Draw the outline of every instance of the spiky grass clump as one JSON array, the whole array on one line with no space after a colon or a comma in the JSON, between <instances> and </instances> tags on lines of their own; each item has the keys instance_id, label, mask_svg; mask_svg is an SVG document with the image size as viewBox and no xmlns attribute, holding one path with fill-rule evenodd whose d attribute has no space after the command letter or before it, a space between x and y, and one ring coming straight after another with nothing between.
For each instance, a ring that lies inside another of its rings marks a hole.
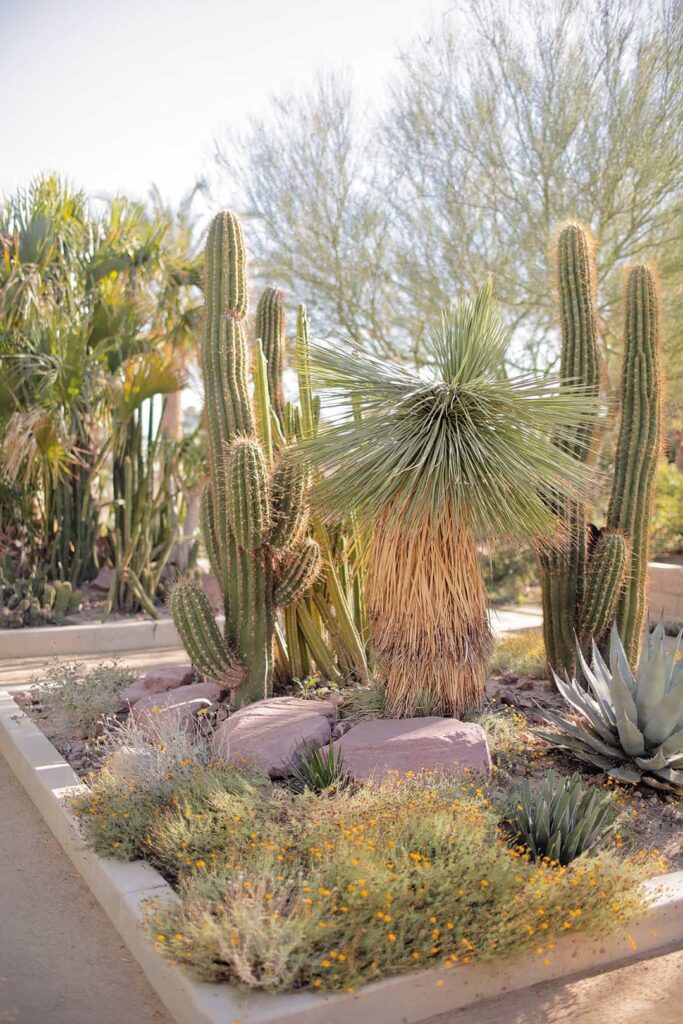
<instances>
[{"instance_id":1,"label":"spiky grass clump","mask_svg":"<svg viewBox=\"0 0 683 1024\"><path fill-rule=\"evenodd\" d=\"M554 381L508 376L503 368L509 333L496 309L489 282L472 302L463 302L445 311L440 326L430 335L425 375L381 361L352 344L346 349L317 345L310 354L312 380L328 402L328 423L301 447L322 469L316 495L322 509L353 516L370 531L368 601L378 668L387 682L388 707L394 714L413 714L422 693L443 713L460 713L480 703L491 638L486 613L486 597L476 549L476 538L550 538L557 526L552 510L559 494L575 500L586 492L590 475L570 451L558 450L550 439L591 420L597 411L595 398L582 389Z\"/></svg>"},{"instance_id":2,"label":"spiky grass clump","mask_svg":"<svg viewBox=\"0 0 683 1024\"><path fill-rule=\"evenodd\" d=\"M302 751L286 765L290 777L290 788L299 793L307 791L318 794L331 794L342 790L350 784L350 777L342 755L336 751L334 743L330 743L325 750L314 748Z\"/></svg>"}]
</instances>

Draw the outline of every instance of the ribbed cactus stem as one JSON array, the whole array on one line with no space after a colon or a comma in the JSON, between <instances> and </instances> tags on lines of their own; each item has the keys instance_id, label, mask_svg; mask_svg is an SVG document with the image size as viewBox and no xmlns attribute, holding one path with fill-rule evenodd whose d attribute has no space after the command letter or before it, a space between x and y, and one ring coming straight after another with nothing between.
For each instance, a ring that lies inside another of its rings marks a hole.
<instances>
[{"instance_id":1,"label":"ribbed cactus stem","mask_svg":"<svg viewBox=\"0 0 683 1024\"><path fill-rule=\"evenodd\" d=\"M595 306L596 278L593 255L594 243L587 229L580 224L569 222L560 230L557 245L557 282L560 312L561 342L561 358L560 375L563 382L583 386L590 395L598 395L600 383L600 371ZM585 505L571 501L558 503L556 510L560 523L560 535L555 546L541 554L543 577L544 635L548 662L554 668L573 668L574 660L576 618L584 592L587 557L587 515ZM594 424L585 423L558 438L556 444L584 463L589 459L594 433Z\"/></svg>"},{"instance_id":2,"label":"ribbed cactus stem","mask_svg":"<svg viewBox=\"0 0 683 1024\"><path fill-rule=\"evenodd\" d=\"M239 546L247 550L256 550L264 544L270 530L271 521L268 471L263 452L256 439L237 437L231 444L226 454L227 512L231 529Z\"/></svg>"},{"instance_id":3,"label":"ribbed cactus stem","mask_svg":"<svg viewBox=\"0 0 683 1024\"><path fill-rule=\"evenodd\" d=\"M624 648L632 666L638 659L646 610L646 584L650 526L654 496L654 481L661 444L661 380L659 364L659 317L657 287L653 271L647 266L639 263L630 270L627 286L622 386L621 420L615 460L615 472L607 519L609 528L623 531L630 539L631 555L626 584L618 604L617 624Z\"/></svg>"},{"instance_id":4,"label":"ribbed cactus stem","mask_svg":"<svg viewBox=\"0 0 683 1024\"><path fill-rule=\"evenodd\" d=\"M271 491L272 497L272 527L269 544L275 549L282 550L292 546L300 537L305 527L307 518L304 500L306 485L305 471L299 462L289 456L289 452L283 451L273 475Z\"/></svg>"},{"instance_id":5,"label":"ribbed cactus stem","mask_svg":"<svg viewBox=\"0 0 683 1024\"><path fill-rule=\"evenodd\" d=\"M256 338L260 339L267 365L270 402L281 425L284 423L284 410L285 406L283 377L286 342L286 333L284 298L282 289L269 287L262 294L257 305L256 316Z\"/></svg>"},{"instance_id":6,"label":"ribbed cactus stem","mask_svg":"<svg viewBox=\"0 0 683 1024\"><path fill-rule=\"evenodd\" d=\"M202 589L193 581L182 581L175 588L171 597L171 610L175 624L184 646L196 668L203 674L223 684L230 689L236 688L242 682L243 670L225 642L218 629L210 603Z\"/></svg>"},{"instance_id":7,"label":"ribbed cactus stem","mask_svg":"<svg viewBox=\"0 0 683 1024\"><path fill-rule=\"evenodd\" d=\"M319 572L321 563L319 546L314 540L308 539L303 545L288 556L278 573L275 589L275 598L277 605L286 606L296 601L311 586Z\"/></svg>"},{"instance_id":8,"label":"ribbed cactus stem","mask_svg":"<svg viewBox=\"0 0 683 1024\"><path fill-rule=\"evenodd\" d=\"M299 390L301 413L301 429L303 437L310 437L315 431L315 419L314 415L310 368L310 324L305 304L300 304L297 311L297 326L296 359L299 383Z\"/></svg>"},{"instance_id":9,"label":"ribbed cactus stem","mask_svg":"<svg viewBox=\"0 0 683 1024\"><path fill-rule=\"evenodd\" d=\"M599 538L592 555L580 612L577 634L580 645L588 652L592 639L599 645L606 639L614 619L621 591L623 587L628 566L630 551L628 543L623 534L616 532L604 531Z\"/></svg>"}]
</instances>

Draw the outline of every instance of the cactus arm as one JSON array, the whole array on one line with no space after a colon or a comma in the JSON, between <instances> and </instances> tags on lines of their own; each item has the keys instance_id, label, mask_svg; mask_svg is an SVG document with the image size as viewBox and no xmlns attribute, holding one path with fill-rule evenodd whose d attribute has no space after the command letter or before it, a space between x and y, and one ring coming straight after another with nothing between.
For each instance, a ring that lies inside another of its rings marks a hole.
<instances>
[{"instance_id":1,"label":"cactus arm","mask_svg":"<svg viewBox=\"0 0 683 1024\"><path fill-rule=\"evenodd\" d=\"M315 426L309 358L310 338L310 323L305 305L299 304L297 315L296 361L299 384L299 392L301 415L301 430L303 437L311 437L315 431Z\"/></svg>"},{"instance_id":2,"label":"cactus arm","mask_svg":"<svg viewBox=\"0 0 683 1024\"><path fill-rule=\"evenodd\" d=\"M274 549L283 550L289 547L299 539L306 524L307 516L305 504L306 474L302 467L293 459L289 458L287 453L282 453L273 474L271 491L272 497L272 528L269 542Z\"/></svg>"},{"instance_id":3,"label":"cactus arm","mask_svg":"<svg viewBox=\"0 0 683 1024\"><path fill-rule=\"evenodd\" d=\"M267 460L268 466L272 465L273 459L273 424L276 420L271 405L268 387L268 368L260 339L257 339L255 348L253 377L254 381L254 397L256 418L257 434Z\"/></svg>"},{"instance_id":4,"label":"cactus arm","mask_svg":"<svg viewBox=\"0 0 683 1024\"><path fill-rule=\"evenodd\" d=\"M224 641L216 624L211 605L203 591L197 584L191 581L183 581L176 586L171 597L171 611L177 631L193 663L201 673L224 684L231 689L236 689L242 682L243 670Z\"/></svg>"},{"instance_id":5,"label":"cactus arm","mask_svg":"<svg viewBox=\"0 0 683 1024\"><path fill-rule=\"evenodd\" d=\"M255 439L238 437L232 443L226 454L227 514L230 527L239 546L248 550L255 550L263 545L270 531L271 517L268 472L262 448Z\"/></svg>"},{"instance_id":6,"label":"cactus arm","mask_svg":"<svg viewBox=\"0 0 683 1024\"><path fill-rule=\"evenodd\" d=\"M591 561L581 608L577 634L580 646L588 653L592 639L599 645L604 641L614 620L620 594L624 584L630 555L629 546L622 533L604 531L599 538Z\"/></svg>"},{"instance_id":7,"label":"cactus arm","mask_svg":"<svg viewBox=\"0 0 683 1024\"><path fill-rule=\"evenodd\" d=\"M283 375L286 341L284 296L281 289L269 287L265 289L258 302L256 313L256 336L261 342L267 366L267 382L271 405L279 422L283 422L285 404L284 399Z\"/></svg>"},{"instance_id":8,"label":"cactus arm","mask_svg":"<svg viewBox=\"0 0 683 1024\"><path fill-rule=\"evenodd\" d=\"M661 379L659 365L659 315L657 290L654 275L649 267L641 264L633 267L628 277L622 381L622 403L620 427L615 460L615 472L607 519L609 528L623 531L631 541L631 555L626 584L620 597L617 612L617 625L629 661L633 666L638 659L644 622L649 533L654 495L654 480L661 444Z\"/></svg>"},{"instance_id":9,"label":"cactus arm","mask_svg":"<svg viewBox=\"0 0 683 1024\"><path fill-rule=\"evenodd\" d=\"M290 554L281 566L277 575L274 593L274 599L277 605L284 607L295 602L310 588L320 571L320 550L318 545L313 539L308 539L302 546Z\"/></svg>"}]
</instances>

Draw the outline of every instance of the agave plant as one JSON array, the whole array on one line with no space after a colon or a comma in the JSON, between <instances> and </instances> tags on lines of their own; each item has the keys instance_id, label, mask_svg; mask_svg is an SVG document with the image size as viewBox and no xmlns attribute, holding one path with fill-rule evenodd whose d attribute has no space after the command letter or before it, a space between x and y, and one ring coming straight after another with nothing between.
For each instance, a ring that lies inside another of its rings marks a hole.
<instances>
[{"instance_id":1,"label":"agave plant","mask_svg":"<svg viewBox=\"0 0 683 1024\"><path fill-rule=\"evenodd\" d=\"M613 804L611 794L594 788L589 792L582 788L580 775L576 773L570 777L563 779L554 772L549 770L537 793L533 794L529 783L525 782L520 792L515 811L509 821L517 842L524 845L534 859L546 857L562 865L567 865L574 859L592 850L601 843L613 827L618 816Z\"/></svg>"},{"instance_id":2,"label":"agave plant","mask_svg":"<svg viewBox=\"0 0 683 1024\"><path fill-rule=\"evenodd\" d=\"M665 652L665 631L661 620L644 646L637 669L633 673L615 625L611 631L608 667L595 642L592 646L593 662L591 668L579 648L576 654L587 685L587 689L575 678L565 681L553 674L558 691L584 722L575 722L551 711L544 711L545 718L558 728L559 732L538 731L538 735L554 745L569 749L576 757L605 771L612 778L634 784L642 782L656 789L677 791L683 789L683 661L678 661L678 651L683 630L670 654Z\"/></svg>"},{"instance_id":3,"label":"agave plant","mask_svg":"<svg viewBox=\"0 0 683 1024\"><path fill-rule=\"evenodd\" d=\"M482 704L485 673L491 646L486 594L477 551L477 539L548 537L556 527L551 497L586 490L586 469L569 453L554 447L550 439L595 415L595 401L584 390L568 385L560 391L557 381L508 376L503 368L509 333L495 306L490 281L474 299L447 309L428 342L428 367L420 373L376 358L359 346L317 345L310 349L310 377L325 401L327 418L316 435L301 444L322 471L314 496L324 512L352 517L369 533L367 601L378 674L386 681L388 713L407 716L427 705L437 713L458 715Z\"/></svg>"}]
</instances>

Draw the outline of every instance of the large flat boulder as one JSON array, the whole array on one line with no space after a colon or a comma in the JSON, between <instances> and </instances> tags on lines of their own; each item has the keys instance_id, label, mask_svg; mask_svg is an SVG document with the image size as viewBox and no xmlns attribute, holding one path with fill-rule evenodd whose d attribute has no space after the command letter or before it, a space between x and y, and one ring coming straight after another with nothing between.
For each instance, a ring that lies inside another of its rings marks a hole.
<instances>
[{"instance_id":1,"label":"large flat boulder","mask_svg":"<svg viewBox=\"0 0 683 1024\"><path fill-rule=\"evenodd\" d=\"M257 702L239 710L218 726L212 738L214 753L225 760L258 766L272 777L281 777L287 774L289 764L303 748L320 747L330 742L332 724L336 721L337 709L335 703L291 697L282 697Z\"/></svg>"},{"instance_id":2,"label":"large flat boulder","mask_svg":"<svg viewBox=\"0 0 683 1024\"><path fill-rule=\"evenodd\" d=\"M130 706L144 697L153 694L166 692L192 683L195 675L192 665L188 664L163 666L149 671L144 675L139 677L132 684L121 691L120 696L123 706Z\"/></svg>"},{"instance_id":3,"label":"large flat boulder","mask_svg":"<svg viewBox=\"0 0 683 1024\"><path fill-rule=\"evenodd\" d=\"M378 719L361 722L334 742L335 750L341 754L352 777L359 780L375 777L382 778L391 773L401 773L435 769L457 773L468 769L481 774L490 774L492 764L485 732L479 725L442 717L423 717L408 719Z\"/></svg>"},{"instance_id":4,"label":"large flat boulder","mask_svg":"<svg viewBox=\"0 0 683 1024\"><path fill-rule=\"evenodd\" d=\"M153 733L160 716L171 716L181 728L191 729L200 710L207 709L221 697L222 689L214 682L204 682L179 687L164 693L148 694L137 700L131 709L130 716L137 726L144 731L149 728Z\"/></svg>"}]
</instances>

